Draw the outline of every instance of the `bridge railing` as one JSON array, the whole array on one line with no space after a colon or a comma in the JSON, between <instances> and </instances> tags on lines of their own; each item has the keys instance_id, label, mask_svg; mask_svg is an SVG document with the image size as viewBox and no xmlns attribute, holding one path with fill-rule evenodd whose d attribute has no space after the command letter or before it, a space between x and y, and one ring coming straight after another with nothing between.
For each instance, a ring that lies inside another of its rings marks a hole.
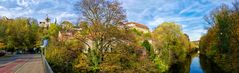
<instances>
[{"instance_id":1,"label":"bridge railing","mask_svg":"<svg viewBox=\"0 0 239 73\"><path fill-rule=\"evenodd\" d=\"M44 67L44 73L54 73L50 66L45 58L45 56L41 54Z\"/></svg>"}]
</instances>

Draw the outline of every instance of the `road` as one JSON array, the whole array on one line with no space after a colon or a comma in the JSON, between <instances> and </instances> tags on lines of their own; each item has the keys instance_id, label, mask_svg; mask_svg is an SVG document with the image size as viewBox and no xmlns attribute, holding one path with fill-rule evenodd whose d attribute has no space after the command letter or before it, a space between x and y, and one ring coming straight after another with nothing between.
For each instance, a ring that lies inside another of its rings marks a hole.
<instances>
[{"instance_id":1,"label":"road","mask_svg":"<svg viewBox=\"0 0 239 73\"><path fill-rule=\"evenodd\" d=\"M42 61L41 56L40 54L24 54L20 55L16 55L11 57L5 57L1 58L0 56L0 73L44 73L43 65Z\"/></svg>"}]
</instances>

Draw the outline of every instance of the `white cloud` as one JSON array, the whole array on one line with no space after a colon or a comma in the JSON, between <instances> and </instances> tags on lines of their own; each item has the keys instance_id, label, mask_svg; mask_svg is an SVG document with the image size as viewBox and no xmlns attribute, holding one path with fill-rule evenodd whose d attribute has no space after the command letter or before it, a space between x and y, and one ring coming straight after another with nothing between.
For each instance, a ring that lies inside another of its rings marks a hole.
<instances>
[{"instance_id":1,"label":"white cloud","mask_svg":"<svg viewBox=\"0 0 239 73\"><path fill-rule=\"evenodd\" d=\"M24 9L21 7L17 7L15 8L10 8L10 10L14 11L18 11Z\"/></svg>"},{"instance_id":2,"label":"white cloud","mask_svg":"<svg viewBox=\"0 0 239 73\"><path fill-rule=\"evenodd\" d=\"M16 1L19 6L27 7L34 4L38 4L41 0L18 0Z\"/></svg>"},{"instance_id":3,"label":"white cloud","mask_svg":"<svg viewBox=\"0 0 239 73\"><path fill-rule=\"evenodd\" d=\"M159 18L154 18L154 20L150 21L149 20L147 24L153 27L155 27L160 24L164 22L177 22L178 23L183 22L187 22L200 20L203 18L201 17L157 17Z\"/></svg>"},{"instance_id":4,"label":"white cloud","mask_svg":"<svg viewBox=\"0 0 239 73\"><path fill-rule=\"evenodd\" d=\"M65 20L72 21L70 22L76 23L77 18L77 14L66 12L61 12L63 13L59 13L59 15L55 15L52 17L54 17L60 22L64 21Z\"/></svg>"},{"instance_id":5,"label":"white cloud","mask_svg":"<svg viewBox=\"0 0 239 73\"><path fill-rule=\"evenodd\" d=\"M206 30L202 28L198 28L196 29L192 29L185 32L185 33L189 35L191 41L195 41L200 40L201 36L205 33L206 33L207 30Z\"/></svg>"},{"instance_id":6,"label":"white cloud","mask_svg":"<svg viewBox=\"0 0 239 73\"><path fill-rule=\"evenodd\" d=\"M6 8L2 6L0 6L1 11L2 9L5 10Z\"/></svg>"},{"instance_id":7,"label":"white cloud","mask_svg":"<svg viewBox=\"0 0 239 73\"><path fill-rule=\"evenodd\" d=\"M11 11L10 13L9 10L3 6L0 6L0 16L3 16L12 17Z\"/></svg>"},{"instance_id":8,"label":"white cloud","mask_svg":"<svg viewBox=\"0 0 239 73\"><path fill-rule=\"evenodd\" d=\"M179 14L182 14L186 12L194 10L193 8L195 8L200 5L200 4L196 2L197 3L195 3L188 7L180 11Z\"/></svg>"},{"instance_id":9,"label":"white cloud","mask_svg":"<svg viewBox=\"0 0 239 73\"><path fill-rule=\"evenodd\" d=\"M17 4L20 6L28 7L29 3L25 1L28 1L26 0L17 0Z\"/></svg>"},{"instance_id":10,"label":"white cloud","mask_svg":"<svg viewBox=\"0 0 239 73\"><path fill-rule=\"evenodd\" d=\"M160 24L164 22L165 22L165 20L161 18L158 18L152 21L147 23L150 27L151 25L151 29L153 26L153 28L158 26Z\"/></svg>"},{"instance_id":11,"label":"white cloud","mask_svg":"<svg viewBox=\"0 0 239 73\"><path fill-rule=\"evenodd\" d=\"M12 14L8 12L4 11L0 11L0 16L12 17Z\"/></svg>"},{"instance_id":12,"label":"white cloud","mask_svg":"<svg viewBox=\"0 0 239 73\"><path fill-rule=\"evenodd\" d=\"M58 19L65 18L72 17L76 16L76 14L64 12L59 15L55 17Z\"/></svg>"},{"instance_id":13,"label":"white cloud","mask_svg":"<svg viewBox=\"0 0 239 73\"><path fill-rule=\"evenodd\" d=\"M0 6L0 16L6 16L10 18L21 17L21 16L26 17L33 17L30 15L34 13L34 11L30 9L23 10L25 9L21 7L10 8L6 8L2 6Z\"/></svg>"}]
</instances>

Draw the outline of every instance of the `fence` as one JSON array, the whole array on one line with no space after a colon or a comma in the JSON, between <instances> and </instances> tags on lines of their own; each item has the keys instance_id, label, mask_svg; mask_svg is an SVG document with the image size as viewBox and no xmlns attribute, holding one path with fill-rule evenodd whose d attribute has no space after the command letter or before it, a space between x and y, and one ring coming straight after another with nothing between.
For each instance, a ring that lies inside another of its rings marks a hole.
<instances>
[{"instance_id":1,"label":"fence","mask_svg":"<svg viewBox=\"0 0 239 73\"><path fill-rule=\"evenodd\" d=\"M54 73L50 66L45 58L45 56L44 55L40 55L42 56L42 59L44 67L44 73Z\"/></svg>"}]
</instances>

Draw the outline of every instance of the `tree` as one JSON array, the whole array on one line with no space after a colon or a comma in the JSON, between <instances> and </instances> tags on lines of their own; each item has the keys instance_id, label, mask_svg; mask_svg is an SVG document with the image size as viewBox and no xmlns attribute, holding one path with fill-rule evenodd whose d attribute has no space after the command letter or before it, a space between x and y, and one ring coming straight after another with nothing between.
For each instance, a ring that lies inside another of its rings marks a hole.
<instances>
[{"instance_id":1,"label":"tree","mask_svg":"<svg viewBox=\"0 0 239 73\"><path fill-rule=\"evenodd\" d=\"M217 65L218 63L219 68L223 69L223 71L228 72L239 72L238 69L239 68L238 63L239 59L238 58L239 47L238 49L239 44L238 37L239 37L238 33L239 25L238 26L239 13L238 8L239 10L239 3L237 0L234 4L233 2L233 7L228 7L227 5L223 5L220 7L216 9L208 16L205 19L211 27L209 27L207 34L205 34L202 38L201 36L200 45L200 51L204 54L209 58L213 60ZM225 68L226 67L228 68Z\"/></svg>"},{"instance_id":2,"label":"tree","mask_svg":"<svg viewBox=\"0 0 239 73\"><path fill-rule=\"evenodd\" d=\"M152 32L153 38L155 40L154 43L156 50L160 52L156 55L158 55L161 61L159 62L162 62L161 65L165 65L169 66L173 64L178 62L186 57L186 53L187 53L190 46L189 40L188 40L187 36L184 35L182 31L180 26L172 22L165 22L161 24Z\"/></svg>"},{"instance_id":3,"label":"tree","mask_svg":"<svg viewBox=\"0 0 239 73\"><path fill-rule=\"evenodd\" d=\"M95 57L92 57L92 59L97 58L95 59L99 61L92 60L92 62L94 65L98 65L98 62L102 61L103 59L103 52L109 50L119 43L121 43L125 40L126 40L125 36L126 33L118 28L116 25L117 25L121 22L125 21L125 15L124 11L120 5L121 4L116 1L97 0L82 0L76 4L76 8L77 8L84 18L83 20L89 24L89 29L87 29L88 33L89 34L83 35L79 35L78 39L85 43L87 45L89 45L88 40L92 40L93 42L93 46L88 46L91 50L93 54L94 52ZM99 66L95 66L96 69ZM97 63L95 63L96 61Z\"/></svg>"},{"instance_id":4,"label":"tree","mask_svg":"<svg viewBox=\"0 0 239 73\"><path fill-rule=\"evenodd\" d=\"M50 36L54 36L52 37L57 38L58 36L58 32L59 34L60 29L59 25L58 25L54 23L53 22L50 26L48 31Z\"/></svg>"},{"instance_id":5,"label":"tree","mask_svg":"<svg viewBox=\"0 0 239 73\"><path fill-rule=\"evenodd\" d=\"M71 30L74 26L71 22L67 21L63 21L61 24L62 29L67 31Z\"/></svg>"},{"instance_id":6,"label":"tree","mask_svg":"<svg viewBox=\"0 0 239 73\"><path fill-rule=\"evenodd\" d=\"M121 32L117 26L119 23L125 21L125 15L124 11L120 5L120 3L116 1L97 0L82 0L82 1L76 4L77 10L78 8L81 14L82 12L82 14L85 19L82 19L87 22L88 22L90 28L89 29L89 35L86 36L88 36L94 41L96 45L94 47L98 50L102 50L111 47L113 43L117 43L125 39L123 35L125 33L118 33ZM120 32L117 32L118 31Z\"/></svg>"},{"instance_id":7,"label":"tree","mask_svg":"<svg viewBox=\"0 0 239 73\"><path fill-rule=\"evenodd\" d=\"M149 55L151 60L153 60L155 56L153 47L152 46L148 41L149 40L144 40L144 43L143 41L142 45L147 51Z\"/></svg>"},{"instance_id":8,"label":"tree","mask_svg":"<svg viewBox=\"0 0 239 73\"><path fill-rule=\"evenodd\" d=\"M117 25L122 22L124 22L126 17L124 9L122 8L120 3L119 2L115 0L115 1L99 0L82 0L76 4L76 10L77 8L80 14L81 12L83 16L83 20L88 22L93 25L101 24L102 25Z\"/></svg>"},{"instance_id":9,"label":"tree","mask_svg":"<svg viewBox=\"0 0 239 73\"><path fill-rule=\"evenodd\" d=\"M38 35L37 30L38 32L38 28L36 20L31 18L21 18L11 19L5 18L0 20L0 27L1 25L0 30L1 30L0 33L1 33L0 36L1 40L0 38L0 43L4 44L4 48L9 51L13 51L17 49L20 50L27 50L32 49L37 46L35 46L37 39Z\"/></svg>"},{"instance_id":10,"label":"tree","mask_svg":"<svg viewBox=\"0 0 239 73\"><path fill-rule=\"evenodd\" d=\"M151 71L146 68L152 68L153 64L149 64L153 62L150 62L146 57L145 61L141 62L140 62L138 58L142 56L140 52L143 52L143 47L138 44L133 44L137 41L134 34L130 30L122 28L119 28L118 25L119 25L126 21L126 17L125 12L121 5L118 1L114 0L115 1L101 0L82 0L76 4L76 8L78 9L78 12L82 14L82 21L80 25L78 25L82 28L81 32L79 32L75 35L76 39L77 39L84 43L88 48L86 55L82 55L82 54L79 56L87 56L88 60L84 60L87 58L83 57L81 57L85 59L80 61L86 61L84 62L78 62L76 66L81 70L83 69L86 70L79 64L83 64L87 67L89 66L90 69L87 69L91 72L144 72Z\"/></svg>"},{"instance_id":11,"label":"tree","mask_svg":"<svg viewBox=\"0 0 239 73\"><path fill-rule=\"evenodd\" d=\"M111 45L112 47L112 43L116 42L122 39L121 36L115 36L112 34L118 34L117 31L119 30L116 25L117 25L121 22L125 21L125 15L124 11L120 5L120 3L116 1L97 0L96 0L82 0L76 4L76 7L83 16L84 17L83 21L87 22L90 26L88 27L90 27L88 31L89 33L90 34L86 36L90 38L94 41L96 45L94 47L98 50L102 50L106 48L110 48ZM111 30L113 31L110 31Z\"/></svg>"},{"instance_id":12,"label":"tree","mask_svg":"<svg viewBox=\"0 0 239 73\"><path fill-rule=\"evenodd\" d=\"M0 48L5 48L6 44L5 46L6 42L5 44L4 39L6 39L6 33L5 33L7 28L6 23L6 21L2 19L0 19Z\"/></svg>"}]
</instances>

